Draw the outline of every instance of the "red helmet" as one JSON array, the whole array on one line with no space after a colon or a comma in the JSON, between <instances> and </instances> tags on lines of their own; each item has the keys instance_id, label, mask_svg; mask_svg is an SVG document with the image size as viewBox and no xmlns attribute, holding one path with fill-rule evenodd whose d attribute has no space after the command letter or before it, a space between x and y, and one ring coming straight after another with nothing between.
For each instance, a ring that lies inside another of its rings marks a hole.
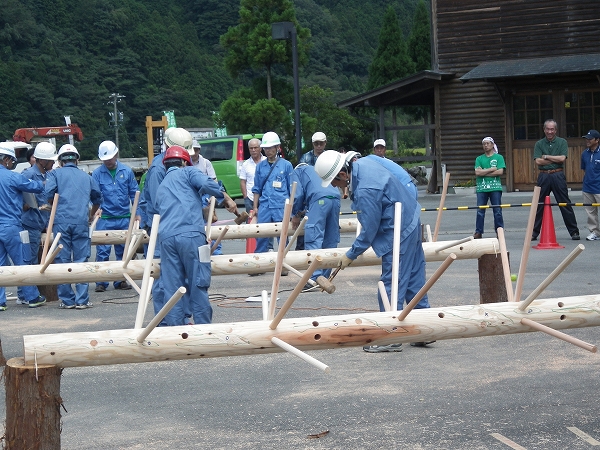
<instances>
[{"instance_id":1,"label":"red helmet","mask_svg":"<svg viewBox=\"0 0 600 450\"><path fill-rule=\"evenodd\" d=\"M163 164L172 159L181 159L186 161L186 165L191 166L192 164L189 153L187 150L180 146L175 145L170 147L166 150L165 155L163 159Z\"/></svg>"}]
</instances>

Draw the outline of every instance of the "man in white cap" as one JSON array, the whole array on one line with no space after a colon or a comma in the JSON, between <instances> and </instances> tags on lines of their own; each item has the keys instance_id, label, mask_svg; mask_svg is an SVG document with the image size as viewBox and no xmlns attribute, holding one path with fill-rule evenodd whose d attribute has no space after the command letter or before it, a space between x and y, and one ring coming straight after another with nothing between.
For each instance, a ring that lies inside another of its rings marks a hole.
<instances>
[{"instance_id":1,"label":"man in white cap","mask_svg":"<svg viewBox=\"0 0 600 450\"><path fill-rule=\"evenodd\" d=\"M241 166L239 177L241 190L244 198L245 208L248 213L253 209L253 204L254 196L252 192L252 189L254 185L254 178L257 164L267 158L261 153L261 143L260 139L254 138L248 141L248 147L250 156Z\"/></svg>"},{"instance_id":2,"label":"man in white cap","mask_svg":"<svg viewBox=\"0 0 600 450\"><path fill-rule=\"evenodd\" d=\"M214 169L210 160L206 159L201 154L201 146L196 139L192 139L192 151L189 151L192 163L193 167L194 166L209 177L215 181L217 181L217 177Z\"/></svg>"},{"instance_id":3,"label":"man in white cap","mask_svg":"<svg viewBox=\"0 0 600 450\"><path fill-rule=\"evenodd\" d=\"M386 150L386 143L384 139L378 139L374 141L373 148L373 154L382 158L385 158Z\"/></svg>"},{"instance_id":4,"label":"man in white cap","mask_svg":"<svg viewBox=\"0 0 600 450\"><path fill-rule=\"evenodd\" d=\"M309 165L314 166L318 157L322 154L325 149L327 141L325 133L319 131L314 133L312 137L312 141L313 149L307 153L303 154L298 163L304 163Z\"/></svg>"},{"instance_id":5,"label":"man in white cap","mask_svg":"<svg viewBox=\"0 0 600 450\"><path fill-rule=\"evenodd\" d=\"M96 230L128 230L131 213L131 207L134 201L136 193L139 189L133 171L127 166L118 161L118 147L111 141L103 141L99 146L98 155L103 164L92 172L92 177L99 186L103 197L103 201L101 206L102 214L97 224ZM108 261L111 253L111 245L96 245L96 262ZM122 260L124 249L124 244L114 245L116 261ZM127 290L132 288L126 281L115 281L113 285L115 289ZM95 292L104 292L108 286L108 282L97 282ZM141 221L140 212L135 211L136 220Z\"/></svg>"}]
</instances>

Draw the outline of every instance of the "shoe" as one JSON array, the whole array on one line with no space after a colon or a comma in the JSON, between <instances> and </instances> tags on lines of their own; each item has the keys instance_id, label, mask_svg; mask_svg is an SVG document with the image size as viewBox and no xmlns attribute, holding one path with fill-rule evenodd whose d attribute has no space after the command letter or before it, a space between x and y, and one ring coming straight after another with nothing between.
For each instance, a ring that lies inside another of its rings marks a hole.
<instances>
[{"instance_id":1,"label":"shoe","mask_svg":"<svg viewBox=\"0 0 600 450\"><path fill-rule=\"evenodd\" d=\"M281 272L281 276L283 277L288 276L289 272L288 270L283 269Z\"/></svg>"},{"instance_id":2,"label":"shoe","mask_svg":"<svg viewBox=\"0 0 600 450\"><path fill-rule=\"evenodd\" d=\"M315 292L321 289L322 288L318 285L316 285L314 286L309 283L307 283L301 292L304 293Z\"/></svg>"},{"instance_id":3,"label":"shoe","mask_svg":"<svg viewBox=\"0 0 600 450\"><path fill-rule=\"evenodd\" d=\"M92 303L88 301L88 303L84 304L79 304L75 306L75 308L80 310L82 309L86 309L94 307Z\"/></svg>"},{"instance_id":4,"label":"shoe","mask_svg":"<svg viewBox=\"0 0 600 450\"><path fill-rule=\"evenodd\" d=\"M586 240L591 241L596 240L600 240L600 236L599 236L594 233L592 233L586 237Z\"/></svg>"},{"instance_id":5,"label":"shoe","mask_svg":"<svg viewBox=\"0 0 600 450\"><path fill-rule=\"evenodd\" d=\"M60 304L59 302L58 308L63 309L75 309L76 306L74 304L72 305L68 305L62 302Z\"/></svg>"},{"instance_id":6,"label":"shoe","mask_svg":"<svg viewBox=\"0 0 600 450\"><path fill-rule=\"evenodd\" d=\"M414 347L425 347L428 345L437 342L434 340L431 341L418 342L414 342L410 344L410 345Z\"/></svg>"},{"instance_id":7,"label":"shoe","mask_svg":"<svg viewBox=\"0 0 600 450\"><path fill-rule=\"evenodd\" d=\"M0 311L6 311L7 309L7 305L5 304L1 304L0 307Z\"/></svg>"},{"instance_id":8,"label":"shoe","mask_svg":"<svg viewBox=\"0 0 600 450\"><path fill-rule=\"evenodd\" d=\"M17 306L18 305L25 304L26 306L27 302L23 299L21 298L17 298L15 302Z\"/></svg>"},{"instance_id":9,"label":"shoe","mask_svg":"<svg viewBox=\"0 0 600 450\"><path fill-rule=\"evenodd\" d=\"M572 234L571 237L572 240L580 240L580 236L579 233L576 232Z\"/></svg>"},{"instance_id":10,"label":"shoe","mask_svg":"<svg viewBox=\"0 0 600 450\"><path fill-rule=\"evenodd\" d=\"M28 303L28 307L31 308L35 308L41 306L46 303L46 299L44 296L40 295L35 299L31 300Z\"/></svg>"},{"instance_id":11,"label":"shoe","mask_svg":"<svg viewBox=\"0 0 600 450\"><path fill-rule=\"evenodd\" d=\"M128 290L132 289L131 285L130 285L125 281L121 281L115 285L115 289L122 290Z\"/></svg>"},{"instance_id":12,"label":"shoe","mask_svg":"<svg viewBox=\"0 0 600 450\"><path fill-rule=\"evenodd\" d=\"M401 352L402 350L402 345L403 344L400 343L396 344L392 344L380 346L381 345L363 346L363 350L366 352L372 353L389 352Z\"/></svg>"},{"instance_id":13,"label":"shoe","mask_svg":"<svg viewBox=\"0 0 600 450\"><path fill-rule=\"evenodd\" d=\"M537 235L532 235L531 240L532 241L537 241L538 237Z\"/></svg>"},{"instance_id":14,"label":"shoe","mask_svg":"<svg viewBox=\"0 0 600 450\"><path fill-rule=\"evenodd\" d=\"M473 234L473 238L476 239L480 239L482 238L482 234L478 232L476 232Z\"/></svg>"},{"instance_id":15,"label":"shoe","mask_svg":"<svg viewBox=\"0 0 600 450\"><path fill-rule=\"evenodd\" d=\"M95 289L95 292L104 292L106 291L106 287L103 285L97 285Z\"/></svg>"},{"instance_id":16,"label":"shoe","mask_svg":"<svg viewBox=\"0 0 600 450\"><path fill-rule=\"evenodd\" d=\"M254 277L266 274L264 272L262 273L253 273L249 274L250 277Z\"/></svg>"}]
</instances>

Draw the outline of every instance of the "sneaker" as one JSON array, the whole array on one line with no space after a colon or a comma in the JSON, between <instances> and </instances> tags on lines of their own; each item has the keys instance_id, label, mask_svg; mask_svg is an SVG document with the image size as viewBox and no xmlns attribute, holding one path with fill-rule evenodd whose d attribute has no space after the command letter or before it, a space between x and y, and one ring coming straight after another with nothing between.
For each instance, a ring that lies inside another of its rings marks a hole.
<instances>
[{"instance_id":1,"label":"sneaker","mask_svg":"<svg viewBox=\"0 0 600 450\"><path fill-rule=\"evenodd\" d=\"M400 343L396 344L392 344L380 346L381 345L363 346L363 350L366 352L372 353L389 352L401 352L402 350L402 345L403 344Z\"/></svg>"},{"instance_id":2,"label":"sneaker","mask_svg":"<svg viewBox=\"0 0 600 450\"><path fill-rule=\"evenodd\" d=\"M79 304L74 307L77 309L86 309L94 307L92 303L88 301L88 303L84 304Z\"/></svg>"},{"instance_id":3,"label":"sneaker","mask_svg":"<svg viewBox=\"0 0 600 450\"><path fill-rule=\"evenodd\" d=\"M106 291L106 287L103 285L97 285L95 289L95 292L104 292Z\"/></svg>"},{"instance_id":4,"label":"sneaker","mask_svg":"<svg viewBox=\"0 0 600 450\"><path fill-rule=\"evenodd\" d=\"M316 285L314 286L308 283L307 283L301 292L304 293L315 292L321 289L322 288L318 285Z\"/></svg>"},{"instance_id":5,"label":"sneaker","mask_svg":"<svg viewBox=\"0 0 600 450\"><path fill-rule=\"evenodd\" d=\"M572 234L571 237L572 240L580 240L580 236L579 233L576 232Z\"/></svg>"},{"instance_id":6,"label":"sneaker","mask_svg":"<svg viewBox=\"0 0 600 450\"><path fill-rule=\"evenodd\" d=\"M28 303L28 307L31 308L35 308L41 306L46 303L46 299L44 296L40 295L35 299L31 300Z\"/></svg>"},{"instance_id":7,"label":"sneaker","mask_svg":"<svg viewBox=\"0 0 600 450\"><path fill-rule=\"evenodd\" d=\"M130 285L125 281L121 281L121 282L116 284L115 287L115 289L122 290L128 290L132 289L131 285Z\"/></svg>"},{"instance_id":8,"label":"sneaker","mask_svg":"<svg viewBox=\"0 0 600 450\"><path fill-rule=\"evenodd\" d=\"M22 304L27 305L27 303L24 299L20 298L17 298L15 302L16 305L20 305Z\"/></svg>"},{"instance_id":9,"label":"sneaker","mask_svg":"<svg viewBox=\"0 0 600 450\"><path fill-rule=\"evenodd\" d=\"M537 241L538 237L537 235L532 235L531 240L532 241Z\"/></svg>"},{"instance_id":10,"label":"sneaker","mask_svg":"<svg viewBox=\"0 0 600 450\"><path fill-rule=\"evenodd\" d=\"M1 304L0 307L0 311L4 311L7 310L7 305L5 304Z\"/></svg>"},{"instance_id":11,"label":"sneaker","mask_svg":"<svg viewBox=\"0 0 600 450\"><path fill-rule=\"evenodd\" d=\"M592 233L586 237L586 240L591 241L596 240L600 240L600 236L599 236L594 233Z\"/></svg>"},{"instance_id":12,"label":"sneaker","mask_svg":"<svg viewBox=\"0 0 600 450\"><path fill-rule=\"evenodd\" d=\"M63 309L75 309L75 305L68 305L62 302L60 304L59 302L58 308Z\"/></svg>"},{"instance_id":13,"label":"sneaker","mask_svg":"<svg viewBox=\"0 0 600 450\"><path fill-rule=\"evenodd\" d=\"M414 347L425 347L428 345L437 342L434 340L431 341L418 342L414 342L410 344L410 345Z\"/></svg>"}]
</instances>

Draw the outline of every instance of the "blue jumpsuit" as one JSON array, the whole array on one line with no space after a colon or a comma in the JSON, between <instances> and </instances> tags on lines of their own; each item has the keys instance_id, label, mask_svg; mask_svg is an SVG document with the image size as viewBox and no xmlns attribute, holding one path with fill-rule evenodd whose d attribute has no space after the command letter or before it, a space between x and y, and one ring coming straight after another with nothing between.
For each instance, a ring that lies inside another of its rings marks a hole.
<instances>
[{"instance_id":1,"label":"blue jumpsuit","mask_svg":"<svg viewBox=\"0 0 600 450\"><path fill-rule=\"evenodd\" d=\"M21 213L23 206L23 192L41 193L44 189L42 182L31 180L18 173L10 171L4 166L0 165L0 209L0 266L7 266L7 255L12 259L14 265L26 265L30 263L31 250L28 244L22 244L20 233L23 229L21 222ZM38 299L40 294L36 286L22 286L22 292L25 302ZM5 287L0 287L0 306L6 306L6 298Z\"/></svg>"},{"instance_id":2,"label":"blue jumpsuit","mask_svg":"<svg viewBox=\"0 0 600 450\"><path fill-rule=\"evenodd\" d=\"M381 280L384 284L389 298L391 293L395 202L402 202L400 258L398 289L398 310L402 310L404 302L408 303L425 283L425 260L420 235L420 206L412 194L397 179L390 171L384 170L380 164L367 158L361 158L353 163L351 174L351 191L352 207L357 213L358 220L361 224L361 232L346 255L354 260L371 246L376 255L382 258L382 269ZM429 308L428 297L424 296L415 308ZM380 310L383 311L383 304L378 293Z\"/></svg>"},{"instance_id":3,"label":"blue jumpsuit","mask_svg":"<svg viewBox=\"0 0 600 450\"><path fill-rule=\"evenodd\" d=\"M138 185L133 172L129 167L117 161L114 178L104 164L94 170L92 176L100 188L103 196L103 202L101 206L102 211L102 215L97 224L96 230L127 230L129 226L131 211L131 206L134 202L136 193L138 190ZM96 261L102 262L109 260L111 251L111 245L96 245ZM124 249L124 244L114 245L115 251L115 256L117 261L122 260ZM98 282L97 285L108 286L108 282ZM116 285L121 282L114 281L112 285ZM136 213L139 216L139 207Z\"/></svg>"},{"instance_id":4,"label":"blue jumpsuit","mask_svg":"<svg viewBox=\"0 0 600 450\"><path fill-rule=\"evenodd\" d=\"M293 171L291 178L291 182L297 181L297 185L292 213L296 214L305 209L308 219L305 225L304 242L304 248L307 250L337 247L340 240L339 222L340 204L340 193L338 189L330 185L324 189L321 184L322 180L311 165L300 165ZM323 270L318 268L311 277L314 281L319 276L329 277L331 269Z\"/></svg>"},{"instance_id":5,"label":"blue jumpsuit","mask_svg":"<svg viewBox=\"0 0 600 450\"><path fill-rule=\"evenodd\" d=\"M274 163L276 167L271 171L272 165L266 159L257 164L254 181L255 181L252 191L255 195L259 195L259 204L257 220L258 223L273 223L282 221L285 207L285 200L289 198L290 194L290 177L293 171L293 167L290 162L282 158L278 157ZM269 238L258 238L255 252L259 253L268 251Z\"/></svg>"},{"instance_id":6,"label":"blue jumpsuit","mask_svg":"<svg viewBox=\"0 0 600 450\"><path fill-rule=\"evenodd\" d=\"M218 184L195 168L190 166L182 168L171 167L158 189L155 204L161 217L159 228L159 238L161 257L161 277L166 300L170 298L181 285L185 287L195 324L211 323L212 317L212 309L209 302L208 293L211 277L211 262L200 262L198 248L207 243L202 208L202 194L214 195L219 204L225 199ZM171 310L164 319L169 326L183 325L187 323L185 315L186 311L185 299L181 299Z\"/></svg>"},{"instance_id":7,"label":"blue jumpsuit","mask_svg":"<svg viewBox=\"0 0 600 450\"><path fill-rule=\"evenodd\" d=\"M418 191L417 187L413 182L411 177L409 173L402 167L389 159L380 157L376 155L369 155L364 158L370 159L378 163L384 167L392 173L410 192L414 194L414 198L418 200Z\"/></svg>"},{"instance_id":8,"label":"blue jumpsuit","mask_svg":"<svg viewBox=\"0 0 600 450\"><path fill-rule=\"evenodd\" d=\"M48 200L52 199L55 193L59 194L53 228L54 233L62 233L59 243L63 245L63 249L57 256L55 260L57 263L86 262L89 256L91 242L89 234L89 203L99 206L103 200L101 191L93 178L78 168L74 162L68 162L61 168L48 172L45 195ZM59 284L57 290L59 299L67 306L89 304L88 283L77 283L74 292L70 284Z\"/></svg>"}]
</instances>

